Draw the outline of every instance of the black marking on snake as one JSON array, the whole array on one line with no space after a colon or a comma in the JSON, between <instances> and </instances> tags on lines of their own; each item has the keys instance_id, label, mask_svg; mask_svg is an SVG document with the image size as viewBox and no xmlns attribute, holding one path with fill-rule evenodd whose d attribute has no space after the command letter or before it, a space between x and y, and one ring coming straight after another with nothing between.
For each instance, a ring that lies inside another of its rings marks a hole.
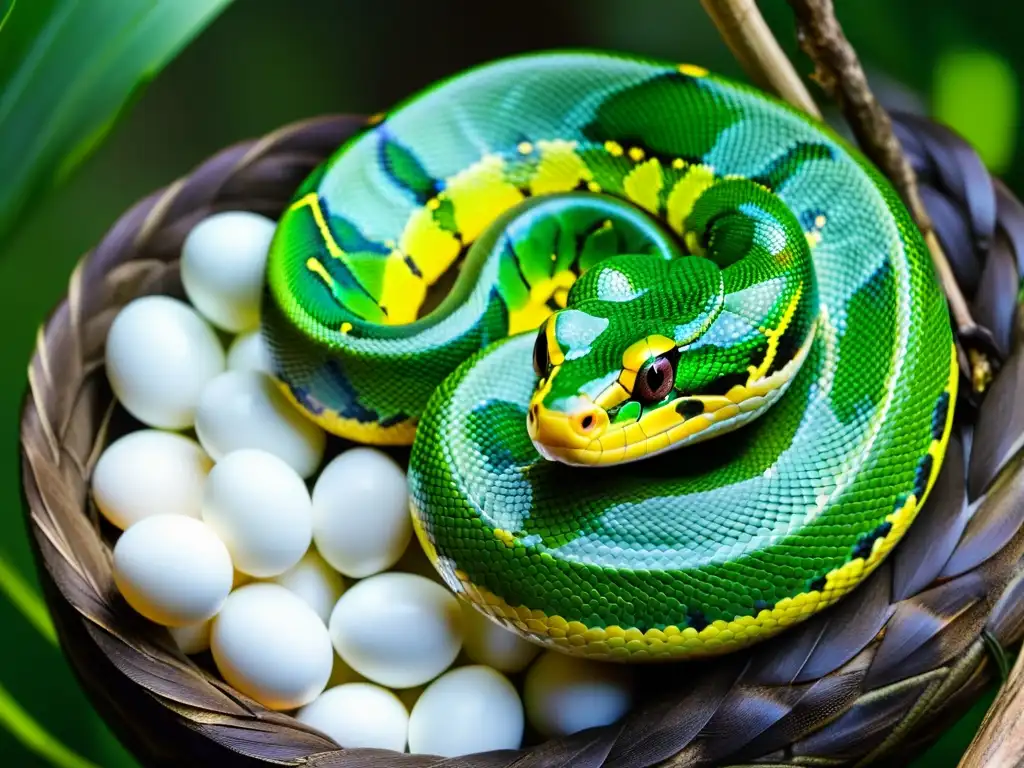
<instances>
[{"instance_id":1,"label":"black marking on snake","mask_svg":"<svg viewBox=\"0 0 1024 768\"><path fill-rule=\"evenodd\" d=\"M705 403L698 399L687 399L680 402L676 405L676 412L685 419L688 419L704 413L705 409Z\"/></svg>"},{"instance_id":2,"label":"black marking on snake","mask_svg":"<svg viewBox=\"0 0 1024 768\"><path fill-rule=\"evenodd\" d=\"M517 275L521 281L524 288L529 292L532 285L524 274L520 260L515 252L514 244L510 235L506 233L503 237L504 244L503 251L501 258L510 258L516 270Z\"/></svg>"},{"instance_id":3,"label":"black marking on snake","mask_svg":"<svg viewBox=\"0 0 1024 768\"><path fill-rule=\"evenodd\" d=\"M699 632L708 626L710 622L707 619L703 611L697 608L692 608L687 611L687 618L688 626L693 628Z\"/></svg>"},{"instance_id":4,"label":"black marking on snake","mask_svg":"<svg viewBox=\"0 0 1024 768\"><path fill-rule=\"evenodd\" d=\"M765 374L766 378L784 367L796 356L799 350L799 341L801 334L797 333L798 329L795 324L791 323L786 329L778 340L775 355Z\"/></svg>"},{"instance_id":5,"label":"black marking on snake","mask_svg":"<svg viewBox=\"0 0 1024 768\"><path fill-rule=\"evenodd\" d=\"M827 583L826 576L822 576L808 583L808 591L816 591L820 592L823 591Z\"/></svg>"},{"instance_id":6,"label":"black marking on snake","mask_svg":"<svg viewBox=\"0 0 1024 768\"><path fill-rule=\"evenodd\" d=\"M871 554L873 547L875 541L888 535L892 528L891 522L886 521L867 534L866 534L859 539L852 552L852 559L861 558L867 560Z\"/></svg>"},{"instance_id":7,"label":"black marking on snake","mask_svg":"<svg viewBox=\"0 0 1024 768\"><path fill-rule=\"evenodd\" d=\"M719 395L724 396L733 386L746 384L748 377L747 372L737 372L721 376L709 382L704 386L690 393L692 395Z\"/></svg>"},{"instance_id":8,"label":"black marking on snake","mask_svg":"<svg viewBox=\"0 0 1024 768\"><path fill-rule=\"evenodd\" d=\"M932 425L932 436L934 440L941 440L944 434L948 416L950 396L948 391L944 391L938 398L933 414Z\"/></svg>"},{"instance_id":9,"label":"black marking on snake","mask_svg":"<svg viewBox=\"0 0 1024 768\"><path fill-rule=\"evenodd\" d=\"M418 267L409 255L403 253L402 255L405 263L409 269L412 274L418 278L422 279L423 275Z\"/></svg>"},{"instance_id":10,"label":"black marking on snake","mask_svg":"<svg viewBox=\"0 0 1024 768\"><path fill-rule=\"evenodd\" d=\"M794 176L806 162L817 160L835 160L835 154L834 149L825 143L800 141L796 143L782 155L774 160L762 173L755 176L751 180L761 184L773 192L777 190L788 180Z\"/></svg>"},{"instance_id":11,"label":"black marking on snake","mask_svg":"<svg viewBox=\"0 0 1024 768\"><path fill-rule=\"evenodd\" d=\"M914 487L914 493L918 502L922 499L930 479L934 463L933 457L929 452L922 457L917 466Z\"/></svg>"}]
</instances>

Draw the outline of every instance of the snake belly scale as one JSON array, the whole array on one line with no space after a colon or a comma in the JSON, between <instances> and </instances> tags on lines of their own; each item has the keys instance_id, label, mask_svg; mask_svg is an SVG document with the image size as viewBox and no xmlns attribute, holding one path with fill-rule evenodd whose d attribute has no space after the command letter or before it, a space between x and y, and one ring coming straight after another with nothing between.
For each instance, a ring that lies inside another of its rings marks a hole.
<instances>
[{"instance_id":1,"label":"snake belly scale","mask_svg":"<svg viewBox=\"0 0 1024 768\"><path fill-rule=\"evenodd\" d=\"M687 658L733 651L765 638L833 604L866 577L904 535L933 484L944 456L956 399L957 369L948 311L922 238L888 181L832 131L763 93L696 68L603 53L553 52L507 59L462 73L404 102L347 142L301 186L280 222L269 256L263 326L280 386L297 407L330 431L359 442L412 445L408 478L415 531L445 582L493 619L548 647L601 659L631 661Z\"/></svg>"}]
</instances>

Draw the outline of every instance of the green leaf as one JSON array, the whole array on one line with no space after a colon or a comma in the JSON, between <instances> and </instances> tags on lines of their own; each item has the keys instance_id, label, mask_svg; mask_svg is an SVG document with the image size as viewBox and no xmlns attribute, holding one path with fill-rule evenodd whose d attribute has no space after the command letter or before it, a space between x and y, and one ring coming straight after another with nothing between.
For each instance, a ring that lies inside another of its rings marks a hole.
<instances>
[{"instance_id":1,"label":"green leaf","mask_svg":"<svg viewBox=\"0 0 1024 768\"><path fill-rule=\"evenodd\" d=\"M55 629L44 601L38 593L7 561L6 557L0 554L0 590L44 638L54 646L58 647L58 641Z\"/></svg>"},{"instance_id":2,"label":"green leaf","mask_svg":"<svg viewBox=\"0 0 1024 768\"><path fill-rule=\"evenodd\" d=\"M50 762L56 768L99 768L96 764L79 755L60 742L25 711L4 687L0 686L0 725L5 727L29 750Z\"/></svg>"},{"instance_id":3,"label":"green leaf","mask_svg":"<svg viewBox=\"0 0 1024 768\"><path fill-rule=\"evenodd\" d=\"M974 146L992 172L1001 173L1007 169L1014 155L1018 132L1019 96L1020 84L1011 64L997 53L979 48L960 49L946 51L936 62L934 75L933 112L936 118L952 127Z\"/></svg>"},{"instance_id":4,"label":"green leaf","mask_svg":"<svg viewBox=\"0 0 1024 768\"><path fill-rule=\"evenodd\" d=\"M150 80L227 6L232 0L0 0L0 180L0 245L8 237L27 207L37 202L41 194L67 178L101 142Z\"/></svg>"}]
</instances>

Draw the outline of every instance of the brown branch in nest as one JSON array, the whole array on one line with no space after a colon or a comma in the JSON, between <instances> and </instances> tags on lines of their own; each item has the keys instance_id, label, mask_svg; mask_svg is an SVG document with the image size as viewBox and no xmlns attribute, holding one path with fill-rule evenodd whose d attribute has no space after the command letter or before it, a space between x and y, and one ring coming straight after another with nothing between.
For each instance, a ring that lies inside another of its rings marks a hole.
<instances>
[{"instance_id":1,"label":"brown branch in nest","mask_svg":"<svg viewBox=\"0 0 1024 768\"><path fill-rule=\"evenodd\" d=\"M727 45L753 82L760 87L777 94L791 104L821 120L821 113L800 76L793 67L770 30L759 10L755 0L701 0L704 8L715 24Z\"/></svg>"},{"instance_id":2,"label":"brown branch in nest","mask_svg":"<svg viewBox=\"0 0 1024 768\"><path fill-rule=\"evenodd\" d=\"M815 64L816 71L813 77L839 106L851 127L863 151L891 180L907 205L924 236L960 334L965 337L977 328L946 257L935 234L930 217L919 195L916 177L893 130L889 116L873 95L857 55L844 34L835 14L833 0L788 0L798 19L798 38L802 48ZM972 382L979 392L987 386L991 371L988 362L978 350L969 350L972 368Z\"/></svg>"},{"instance_id":3,"label":"brown branch in nest","mask_svg":"<svg viewBox=\"0 0 1024 768\"><path fill-rule=\"evenodd\" d=\"M1024 722L1020 716L1024 703L1024 652L1019 656L999 697L987 713L973 740L959 763L959 768L984 768L988 766L1018 766L1024 763Z\"/></svg>"}]
</instances>

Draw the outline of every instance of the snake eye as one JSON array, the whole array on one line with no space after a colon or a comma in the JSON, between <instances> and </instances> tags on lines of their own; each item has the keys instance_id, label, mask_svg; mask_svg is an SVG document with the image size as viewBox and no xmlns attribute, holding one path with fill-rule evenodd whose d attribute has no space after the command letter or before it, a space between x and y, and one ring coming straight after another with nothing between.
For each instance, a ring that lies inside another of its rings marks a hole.
<instances>
[{"instance_id":1,"label":"snake eye","mask_svg":"<svg viewBox=\"0 0 1024 768\"><path fill-rule=\"evenodd\" d=\"M662 400L671 392L674 385L675 375L671 360L664 356L659 356L642 365L637 375L633 391L633 396L643 404L655 403Z\"/></svg>"},{"instance_id":2,"label":"snake eye","mask_svg":"<svg viewBox=\"0 0 1024 768\"><path fill-rule=\"evenodd\" d=\"M546 336L543 328L538 334L533 351L533 365L536 375L543 378L547 371L549 364L549 359L546 340Z\"/></svg>"}]
</instances>

